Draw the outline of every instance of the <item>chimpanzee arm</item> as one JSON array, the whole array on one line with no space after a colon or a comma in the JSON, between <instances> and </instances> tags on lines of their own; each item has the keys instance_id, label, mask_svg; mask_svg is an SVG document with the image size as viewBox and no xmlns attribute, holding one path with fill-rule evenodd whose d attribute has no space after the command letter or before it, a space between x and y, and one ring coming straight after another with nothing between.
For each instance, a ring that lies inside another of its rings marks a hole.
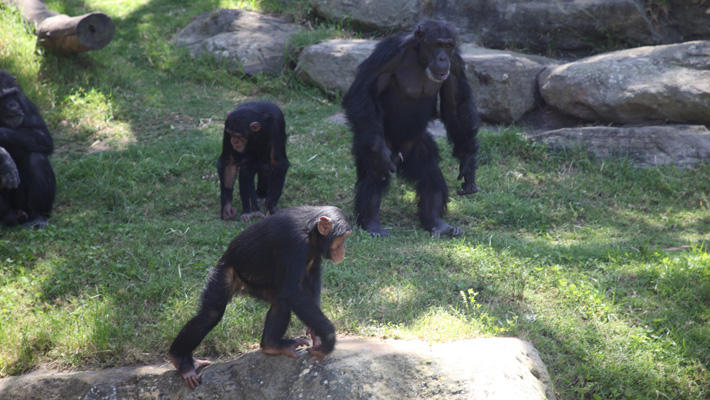
<instances>
[{"instance_id":1,"label":"chimpanzee arm","mask_svg":"<svg viewBox=\"0 0 710 400\"><path fill-rule=\"evenodd\" d=\"M385 39L378 44L372 54L358 67L358 71L354 81L343 99L342 105L354 135L353 140L353 152L360 157L364 157L363 164L372 167L375 175L383 179L389 177L396 169L391 153L384 140L384 112L378 98L392 83L393 72L401 65L410 46L411 37L397 36Z\"/></svg>"},{"instance_id":2,"label":"chimpanzee arm","mask_svg":"<svg viewBox=\"0 0 710 400\"><path fill-rule=\"evenodd\" d=\"M324 355L332 352L335 344L335 329L332 323L324 314L316 303L314 299L302 290L300 290L285 297L286 301L290 306L294 313L309 329L311 333L316 335L321 341L319 350Z\"/></svg>"},{"instance_id":3,"label":"chimpanzee arm","mask_svg":"<svg viewBox=\"0 0 710 400\"><path fill-rule=\"evenodd\" d=\"M233 188L239 169L239 165L237 161L230 157L224 149L217 161L217 167L220 183L221 215L221 219L227 219L237 217L237 212L233 207Z\"/></svg>"},{"instance_id":4,"label":"chimpanzee arm","mask_svg":"<svg viewBox=\"0 0 710 400\"><path fill-rule=\"evenodd\" d=\"M321 265L313 265L307 269L307 274L304 280L304 288L313 299L318 307L321 308L322 269L320 266ZM322 342L319 336L315 332L315 330L308 327L306 334L311 336L312 342L312 348L318 349L322 348Z\"/></svg>"},{"instance_id":5,"label":"chimpanzee arm","mask_svg":"<svg viewBox=\"0 0 710 400\"><path fill-rule=\"evenodd\" d=\"M322 277L322 267L313 265L308 271L308 273L304 282L304 287L314 300L317 306L320 307L321 305L321 299Z\"/></svg>"},{"instance_id":6,"label":"chimpanzee arm","mask_svg":"<svg viewBox=\"0 0 710 400\"><path fill-rule=\"evenodd\" d=\"M284 287L280 298L289 305L294 314L308 327L311 332L321 339L321 346L317 350L324 355L332 352L335 342L335 330L333 325L320 309L320 291L321 287L320 260L313 260L317 265L312 265L308 275L305 280L306 284L312 286L308 288L304 288L301 284L305 274L306 266L301 263L293 262L289 264L284 283Z\"/></svg>"},{"instance_id":7,"label":"chimpanzee arm","mask_svg":"<svg viewBox=\"0 0 710 400\"><path fill-rule=\"evenodd\" d=\"M11 151L13 150L29 152L36 152L50 154L53 152L53 140L49 132L46 128L34 127L25 127L21 126L15 129L3 127L0 127L0 145Z\"/></svg>"},{"instance_id":8,"label":"chimpanzee arm","mask_svg":"<svg viewBox=\"0 0 710 400\"><path fill-rule=\"evenodd\" d=\"M457 192L461 195L478 192L478 188L475 182L475 174L477 165L477 154L479 146L476 137L477 132L480 121L473 99L473 93L465 75L463 61L458 53L454 53L452 58L451 73L449 77L443 84L440 90L440 98L441 118L446 128L448 139L453 145L453 154L460 162L460 172L458 179L463 178L462 189Z\"/></svg>"}]
</instances>

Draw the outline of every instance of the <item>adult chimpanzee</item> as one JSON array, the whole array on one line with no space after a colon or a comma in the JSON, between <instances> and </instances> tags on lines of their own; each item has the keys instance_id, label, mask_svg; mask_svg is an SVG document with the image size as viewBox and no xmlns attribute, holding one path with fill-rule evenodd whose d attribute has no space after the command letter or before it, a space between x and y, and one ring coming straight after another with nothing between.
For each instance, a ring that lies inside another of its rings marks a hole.
<instances>
[{"instance_id":1,"label":"adult chimpanzee","mask_svg":"<svg viewBox=\"0 0 710 400\"><path fill-rule=\"evenodd\" d=\"M248 221L254 217L264 217L258 206L258 198L265 198L265 208L270 213L277 212L277 204L282 192L287 171L290 165L286 153L286 137L284 117L279 107L270 101L245 102L228 114L224 129L222 152L217 161L217 169L220 180L221 198L221 219L236 218L237 212L232 205L234 182L239 171L239 189L243 207L241 221ZM256 191L254 185L255 175L258 175L258 186Z\"/></svg>"},{"instance_id":2,"label":"adult chimpanzee","mask_svg":"<svg viewBox=\"0 0 710 400\"><path fill-rule=\"evenodd\" d=\"M458 193L462 195L477 192L475 175L478 146L476 138L479 118L464 71L465 67L456 47L456 33L448 23L428 20L419 24L413 34L403 34L385 39L378 44L372 54L359 65L356 77L342 103L354 135L352 148L356 163L357 175L355 206L358 224L373 236L388 236L389 232L380 225L379 211L382 195L387 188L392 174L397 171L406 179L417 182L418 207L423 227L437 237L440 233L460 235L463 231L446 223L441 218L448 201L448 189L439 166L438 147L426 130L428 122L437 116L437 99L439 104L441 118L446 128L449 141L453 143L453 154L460 162L458 179L465 179Z\"/></svg>"},{"instance_id":3,"label":"adult chimpanzee","mask_svg":"<svg viewBox=\"0 0 710 400\"><path fill-rule=\"evenodd\" d=\"M352 232L347 218L338 207L304 207L286 208L248 227L230 242L227 250L212 271L202 294L200 311L181 330L169 349L170 360L191 389L200 384L196 370L211 363L206 360L194 360L191 354L208 332L216 326L223 316L227 304L237 289L272 304L265 321L261 344L262 352L269 354L279 354L297 358L295 348L309 344L306 339L283 339L293 311L308 328L314 345L307 352L320 359L334 350L335 332L332 324L320 309L321 277L321 261L323 257L337 263L343 260L345 255L345 240Z\"/></svg>"},{"instance_id":4,"label":"adult chimpanzee","mask_svg":"<svg viewBox=\"0 0 710 400\"><path fill-rule=\"evenodd\" d=\"M20 223L26 226L47 226L55 196L56 188L55 176L48 158L53 151L53 141L49 131L37 108L25 95L17 83L15 77L5 71L0 71L0 147L4 148L15 163L19 179L19 184L0 189L0 222L6 225L15 225Z\"/></svg>"}]
</instances>

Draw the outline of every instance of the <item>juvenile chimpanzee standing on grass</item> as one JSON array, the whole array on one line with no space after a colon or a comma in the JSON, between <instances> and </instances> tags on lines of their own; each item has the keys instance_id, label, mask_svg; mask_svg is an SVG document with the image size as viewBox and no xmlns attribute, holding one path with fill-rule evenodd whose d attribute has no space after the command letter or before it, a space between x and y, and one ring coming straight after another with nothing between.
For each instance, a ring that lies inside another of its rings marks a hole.
<instances>
[{"instance_id":1,"label":"juvenile chimpanzee standing on grass","mask_svg":"<svg viewBox=\"0 0 710 400\"><path fill-rule=\"evenodd\" d=\"M335 340L334 326L320 309L321 277L321 262L323 257L337 263L343 260L345 255L345 239L351 234L351 227L346 216L338 207L321 207L297 207L284 209L248 227L231 242L226 251L211 273L201 298L201 306L197 314L183 327L170 347L169 356L172 363L182 376L189 387L193 388L201 384L196 370L211 363L206 360L195 360L191 354L211 329L219 323L232 296L238 290L271 303L271 307L267 314L261 342L262 352L269 354L279 354L297 358L296 347L309 345L306 339L283 339L293 312L307 327L314 344L307 351L317 358L321 358L333 351Z\"/></svg>"},{"instance_id":2,"label":"juvenile chimpanzee standing on grass","mask_svg":"<svg viewBox=\"0 0 710 400\"><path fill-rule=\"evenodd\" d=\"M277 211L277 204L282 192L287 171L290 165L286 153L286 143L285 120L280 108L272 102L259 101L243 103L229 113L224 128L222 152L217 161L217 169L220 181L221 197L221 219L236 218L237 212L232 204L234 182L239 172L239 190L243 208L241 216L241 221L248 221L255 217L264 217L258 205L259 198L264 199L266 209L269 214ZM254 177L258 175L258 185L255 191Z\"/></svg>"},{"instance_id":3,"label":"juvenile chimpanzee standing on grass","mask_svg":"<svg viewBox=\"0 0 710 400\"><path fill-rule=\"evenodd\" d=\"M37 108L25 95L17 83L15 76L0 70L0 148L4 149L0 155L0 216L0 223L11 226L18 224L43 227L47 225L55 198L56 188L55 176L48 157L53 153L53 140L47 127ZM13 170L13 164L17 170Z\"/></svg>"},{"instance_id":4,"label":"juvenile chimpanzee standing on grass","mask_svg":"<svg viewBox=\"0 0 710 400\"><path fill-rule=\"evenodd\" d=\"M441 233L457 236L462 233L461 228L449 225L441 219L448 201L448 189L439 166L438 148L426 128L428 123L437 116L437 99L440 116L446 128L449 141L453 143L453 154L460 162L458 179L464 179L458 194L463 195L479 191L475 181L478 146L476 138L479 118L464 71L465 67L457 48L455 31L448 23L428 20L419 24L413 34L404 34L388 38L379 43L372 54L359 65L356 77L342 103L353 133L353 152L356 162L357 176L355 206L358 224L373 236L388 236L389 232L381 226L379 214L381 200L393 173L398 172L406 179L417 183L419 215L423 227L437 237Z\"/></svg>"}]
</instances>

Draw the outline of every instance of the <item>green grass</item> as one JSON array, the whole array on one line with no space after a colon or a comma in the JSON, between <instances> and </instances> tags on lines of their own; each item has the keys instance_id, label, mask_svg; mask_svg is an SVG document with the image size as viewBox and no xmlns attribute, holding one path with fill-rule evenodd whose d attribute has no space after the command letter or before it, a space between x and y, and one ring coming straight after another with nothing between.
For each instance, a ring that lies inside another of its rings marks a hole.
<instances>
[{"instance_id":1,"label":"green grass","mask_svg":"<svg viewBox=\"0 0 710 400\"><path fill-rule=\"evenodd\" d=\"M276 1L83 1L49 2L51 8L74 16L97 9L110 14L116 25L116 38L103 50L67 57L46 54L35 46L33 33L16 12L0 6L0 68L16 75L29 97L39 106L53 133L58 148L52 159L58 181L57 203L48 229L1 228L0 232L0 376L17 375L37 368L82 369L165 362L167 346L194 311L207 273L245 223L219 221L219 187L215 169L225 112L245 100L268 99L280 104L286 114L290 168L281 205L332 204L351 214L354 173L348 128L324 120L340 110L339 100L301 83L288 70L281 76L246 77L211 58L191 59L185 51L173 47L168 39L200 12L235 6L288 13L299 21L309 18L305 1L291 2L286 10ZM420 229L413 187L395 179L382 208L383 223L394 235L380 241L357 229L349 239L346 261L326 264L322 305L340 334L443 341L490 336L516 336L530 341L539 349L561 399L702 399L710 396L710 258L706 247L710 237L710 166L681 171L671 168L635 170L626 162L591 163L581 151L555 155L523 140L517 128L480 132L479 194L451 199L446 220L465 228L466 237L436 240ZM267 307L249 298L238 298L230 304L224 319L197 350L200 355L226 360L256 347ZM337 25L310 21L315 31L300 36L296 47L328 37L355 35ZM445 140L441 142L442 168L453 193L458 166ZM295 320L290 335L302 335L306 329ZM663 250L688 245L690 250Z\"/></svg>"}]
</instances>

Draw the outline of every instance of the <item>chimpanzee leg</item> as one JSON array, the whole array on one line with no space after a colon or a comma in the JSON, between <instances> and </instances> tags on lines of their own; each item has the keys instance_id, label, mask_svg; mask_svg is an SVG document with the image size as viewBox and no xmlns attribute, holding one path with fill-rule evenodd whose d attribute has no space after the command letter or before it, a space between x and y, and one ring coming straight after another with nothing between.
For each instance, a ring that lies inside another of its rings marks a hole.
<instances>
[{"instance_id":1,"label":"chimpanzee leg","mask_svg":"<svg viewBox=\"0 0 710 400\"><path fill-rule=\"evenodd\" d=\"M379 214L382 197L389 184L389 179L382 180L377 178L372 174L358 171L358 181L356 184L355 209L357 217L357 224L370 233L374 237L385 237L391 234L381 226Z\"/></svg>"},{"instance_id":2,"label":"chimpanzee leg","mask_svg":"<svg viewBox=\"0 0 710 400\"><path fill-rule=\"evenodd\" d=\"M43 227L48 225L48 221L55 198L56 188L56 180L51 165L47 156L41 153L31 153L27 163L27 167L24 171L20 169L21 182L18 191L18 195L23 198L18 204L21 209L24 203L28 215L27 222L23 223L24 226L34 226Z\"/></svg>"},{"instance_id":3,"label":"chimpanzee leg","mask_svg":"<svg viewBox=\"0 0 710 400\"><path fill-rule=\"evenodd\" d=\"M243 161L239 170L239 189L242 202L242 211L241 220L248 223L253 217L261 218L265 216L260 210L257 199L257 194L255 188L255 177L257 173L257 166L254 162L248 161Z\"/></svg>"},{"instance_id":4,"label":"chimpanzee leg","mask_svg":"<svg viewBox=\"0 0 710 400\"><path fill-rule=\"evenodd\" d=\"M0 147L0 189L16 189L19 185L20 179L16 164L12 157L6 149Z\"/></svg>"},{"instance_id":5,"label":"chimpanzee leg","mask_svg":"<svg viewBox=\"0 0 710 400\"><path fill-rule=\"evenodd\" d=\"M234 272L232 267L220 265L214 268L202 293L200 310L180 331L170 347L169 356L172 363L192 389L200 383L196 373L197 368L211 364L206 360L194 360L192 353L202 341L207 334L219 323L234 292L233 286Z\"/></svg>"},{"instance_id":6,"label":"chimpanzee leg","mask_svg":"<svg viewBox=\"0 0 710 400\"><path fill-rule=\"evenodd\" d=\"M0 223L5 225L12 226L17 224L16 217L16 212L12 208L9 201L11 197L11 190L0 190Z\"/></svg>"},{"instance_id":7,"label":"chimpanzee leg","mask_svg":"<svg viewBox=\"0 0 710 400\"><path fill-rule=\"evenodd\" d=\"M277 205L280 198L283 192L283 188L285 184L286 175L290 164L287 158L283 155L283 160L277 161L272 161L269 168L269 175L267 193L265 201L265 206L268 212L272 214L278 210Z\"/></svg>"},{"instance_id":8,"label":"chimpanzee leg","mask_svg":"<svg viewBox=\"0 0 710 400\"><path fill-rule=\"evenodd\" d=\"M300 346L307 346L309 343L304 339L283 339L285 334L291 317L291 310L285 302L279 301L273 303L267 314L262 336L261 347L263 352L267 354L278 355L285 355L294 358L298 358L295 349Z\"/></svg>"},{"instance_id":9,"label":"chimpanzee leg","mask_svg":"<svg viewBox=\"0 0 710 400\"><path fill-rule=\"evenodd\" d=\"M417 183L418 206L421 223L426 230L437 236L442 233L456 236L462 233L461 228L452 226L443 221L442 217L448 202L448 188L439 166L438 148L430 135L425 134L402 147L408 150L402 154L402 160L400 172L405 179L412 180Z\"/></svg>"},{"instance_id":10,"label":"chimpanzee leg","mask_svg":"<svg viewBox=\"0 0 710 400\"><path fill-rule=\"evenodd\" d=\"M257 175L258 181L256 192L257 194L257 199L259 203L264 203L267 195L267 190L269 183L270 168L268 164L260 164Z\"/></svg>"},{"instance_id":11,"label":"chimpanzee leg","mask_svg":"<svg viewBox=\"0 0 710 400\"><path fill-rule=\"evenodd\" d=\"M243 213L249 213L253 211L259 211L255 188L255 184L256 166L243 161L239 171L239 188L243 209Z\"/></svg>"}]
</instances>

